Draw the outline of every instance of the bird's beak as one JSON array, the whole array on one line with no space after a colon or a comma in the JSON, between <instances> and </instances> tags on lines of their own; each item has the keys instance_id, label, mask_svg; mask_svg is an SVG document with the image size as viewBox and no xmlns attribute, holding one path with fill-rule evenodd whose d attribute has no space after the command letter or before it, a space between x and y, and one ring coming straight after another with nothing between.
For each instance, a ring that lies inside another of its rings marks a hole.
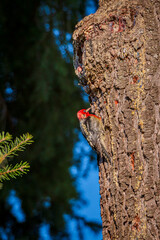
<instances>
[{"instance_id":1,"label":"bird's beak","mask_svg":"<svg viewBox=\"0 0 160 240\"><path fill-rule=\"evenodd\" d=\"M87 109L86 110L87 113L91 108L91 107Z\"/></svg>"}]
</instances>

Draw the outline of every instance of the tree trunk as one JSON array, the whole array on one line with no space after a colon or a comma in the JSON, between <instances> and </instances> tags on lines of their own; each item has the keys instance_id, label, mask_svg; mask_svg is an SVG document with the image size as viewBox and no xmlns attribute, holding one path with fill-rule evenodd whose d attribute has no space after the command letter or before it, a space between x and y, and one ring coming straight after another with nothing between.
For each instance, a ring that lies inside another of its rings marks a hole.
<instances>
[{"instance_id":1,"label":"tree trunk","mask_svg":"<svg viewBox=\"0 0 160 240\"><path fill-rule=\"evenodd\" d=\"M116 239L134 239L156 240L160 239L160 165L159 161L160 155L160 96L159 92L160 86L160 0L101 0L99 8L97 12L86 17L76 25L76 29L73 35L74 51L74 61L75 71L79 78L81 84L89 95L92 112L101 117L103 122L108 140L107 146L109 154L111 155L111 163L103 162L99 164L99 177L101 200L101 214L103 225L103 240Z\"/></svg>"}]
</instances>

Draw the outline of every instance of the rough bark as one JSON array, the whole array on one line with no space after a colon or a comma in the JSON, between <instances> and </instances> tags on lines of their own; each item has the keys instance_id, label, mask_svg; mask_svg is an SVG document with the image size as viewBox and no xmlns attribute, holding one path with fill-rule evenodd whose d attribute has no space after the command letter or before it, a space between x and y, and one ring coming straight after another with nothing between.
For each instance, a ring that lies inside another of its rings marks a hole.
<instances>
[{"instance_id":1,"label":"rough bark","mask_svg":"<svg viewBox=\"0 0 160 240\"><path fill-rule=\"evenodd\" d=\"M160 239L160 164L159 160L160 156L160 96L159 92L160 86L160 0L111 0L109 1L101 0L99 8L96 13L88 16L78 23L73 35L74 51L74 60L75 72L79 76L80 82L89 96L92 112L101 117L104 124L108 141L107 145L109 154L113 157L111 164L105 162L99 164L99 177L101 200L101 214L103 225L103 240L116 239L146 239L144 240Z\"/></svg>"}]
</instances>

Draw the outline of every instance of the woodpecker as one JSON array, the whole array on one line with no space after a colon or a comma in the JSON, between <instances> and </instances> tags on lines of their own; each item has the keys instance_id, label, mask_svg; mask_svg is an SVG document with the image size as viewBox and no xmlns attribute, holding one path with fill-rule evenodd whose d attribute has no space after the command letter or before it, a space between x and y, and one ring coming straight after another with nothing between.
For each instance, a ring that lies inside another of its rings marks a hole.
<instances>
[{"instance_id":1,"label":"woodpecker","mask_svg":"<svg viewBox=\"0 0 160 240\"><path fill-rule=\"evenodd\" d=\"M95 150L100 158L104 157L105 159L110 161L110 157L107 151L106 147L107 141L105 132L103 124L101 118L93 114L91 114L85 109L83 109L77 112L77 117L79 120L82 133L86 139L93 150Z\"/></svg>"}]
</instances>

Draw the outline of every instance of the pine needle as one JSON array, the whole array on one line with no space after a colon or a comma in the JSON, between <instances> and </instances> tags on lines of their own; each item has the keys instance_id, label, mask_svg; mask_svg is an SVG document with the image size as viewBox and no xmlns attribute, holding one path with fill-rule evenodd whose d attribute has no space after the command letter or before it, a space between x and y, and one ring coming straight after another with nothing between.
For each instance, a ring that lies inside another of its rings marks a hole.
<instances>
[{"instance_id":1,"label":"pine needle","mask_svg":"<svg viewBox=\"0 0 160 240\"><path fill-rule=\"evenodd\" d=\"M8 157L17 156L17 151L23 151L25 148L25 146L30 144L33 142L32 138L34 137L28 133L24 134L18 138L18 137L13 141L12 142L12 137L9 133L5 133L3 132L1 133L0 134L0 164ZM0 168L0 182L2 182L5 180L10 180L10 178L16 178L17 176L21 176L29 171L30 166L29 163L25 162L19 162L21 163L17 163L15 166L9 165L8 165L2 168Z\"/></svg>"},{"instance_id":2,"label":"pine needle","mask_svg":"<svg viewBox=\"0 0 160 240\"><path fill-rule=\"evenodd\" d=\"M5 180L10 180L10 178L16 178L18 176L22 176L22 175L27 173L28 172L30 167L29 163L25 162L19 162L21 163L17 163L13 168L12 165L7 165L5 168L1 169L0 170L0 181L3 182Z\"/></svg>"},{"instance_id":3,"label":"pine needle","mask_svg":"<svg viewBox=\"0 0 160 240\"><path fill-rule=\"evenodd\" d=\"M0 144L4 143L2 144L4 144L8 141L11 141L12 137L8 132L6 133L3 131L4 132L0 133Z\"/></svg>"},{"instance_id":4,"label":"pine needle","mask_svg":"<svg viewBox=\"0 0 160 240\"><path fill-rule=\"evenodd\" d=\"M33 142L32 138L34 137L28 133L26 134L24 134L18 138L18 136L14 141L14 142L7 143L6 145L1 147L0 154L0 163L2 163L2 161L8 157L15 156L17 156L17 151L23 151L26 145L28 145L32 143Z\"/></svg>"}]
</instances>

